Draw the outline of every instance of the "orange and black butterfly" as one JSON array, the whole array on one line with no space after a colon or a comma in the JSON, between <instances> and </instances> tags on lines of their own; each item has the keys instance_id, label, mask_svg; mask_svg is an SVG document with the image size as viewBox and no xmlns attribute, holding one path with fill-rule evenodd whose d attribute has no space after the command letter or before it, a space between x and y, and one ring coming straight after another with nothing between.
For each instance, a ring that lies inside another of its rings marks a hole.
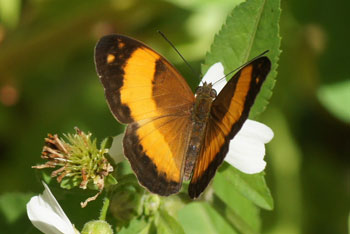
<instances>
[{"instance_id":1,"label":"orange and black butterfly","mask_svg":"<svg viewBox=\"0 0 350 234\"><path fill-rule=\"evenodd\" d=\"M227 154L230 140L237 134L247 117L257 95L271 67L270 60L264 56L259 57L242 67L229 81L217 96L211 83L198 87L195 95L191 90L185 80L175 68L162 56L144 44L134 39L120 35L107 35L100 39L95 48L95 60L97 72L104 87L106 99L113 114L119 122L127 125L123 141L124 154L128 159L140 183L150 191L164 196L176 193L180 190L183 180L190 180L188 192L191 198L197 198L208 185Z\"/></svg>"}]
</instances>

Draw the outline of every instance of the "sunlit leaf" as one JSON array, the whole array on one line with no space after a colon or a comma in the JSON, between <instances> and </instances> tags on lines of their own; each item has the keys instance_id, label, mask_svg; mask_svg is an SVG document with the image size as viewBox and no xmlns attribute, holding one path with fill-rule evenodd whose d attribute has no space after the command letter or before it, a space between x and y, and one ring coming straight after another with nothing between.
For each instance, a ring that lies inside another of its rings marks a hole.
<instances>
[{"instance_id":1,"label":"sunlit leaf","mask_svg":"<svg viewBox=\"0 0 350 234\"><path fill-rule=\"evenodd\" d=\"M350 123L350 81L349 79L335 84L321 86L321 87L318 91L318 98L328 111L338 118L348 123Z\"/></svg>"},{"instance_id":2,"label":"sunlit leaf","mask_svg":"<svg viewBox=\"0 0 350 234\"><path fill-rule=\"evenodd\" d=\"M257 234L257 232L244 220L243 220L239 214L229 207L228 207L224 201L215 194L214 193L210 203L212 208L216 210L226 221L228 223L233 227L238 230L239 233L252 234Z\"/></svg>"},{"instance_id":3,"label":"sunlit leaf","mask_svg":"<svg viewBox=\"0 0 350 234\"><path fill-rule=\"evenodd\" d=\"M194 202L183 208L179 213L179 220L185 230L186 234L196 234L209 233L214 234L229 233L233 233L231 234L237 233L225 220L220 214L215 211L215 209L207 203Z\"/></svg>"},{"instance_id":4,"label":"sunlit leaf","mask_svg":"<svg viewBox=\"0 0 350 234\"><path fill-rule=\"evenodd\" d=\"M3 23L7 26L10 27L15 27L17 24L19 20L21 8L21 0L10 0L12 1L6 0L0 0L0 24Z\"/></svg>"},{"instance_id":5,"label":"sunlit leaf","mask_svg":"<svg viewBox=\"0 0 350 234\"><path fill-rule=\"evenodd\" d=\"M143 219L132 219L127 227L123 227L118 233L119 234L133 234L138 233L142 234L144 233L148 233L149 228L151 223L146 221Z\"/></svg>"},{"instance_id":6,"label":"sunlit leaf","mask_svg":"<svg viewBox=\"0 0 350 234\"><path fill-rule=\"evenodd\" d=\"M219 179L224 179L230 184L240 193L246 198L251 201L258 206L265 209L269 210L273 210L273 200L269 189L266 184L263 172L261 173L250 175L241 172L233 167L229 166L228 165L226 169L224 165L216 176Z\"/></svg>"},{"instance_id":7,"label":"sunlit leaf","mask_svg":"<svg viewBox=\"0 0 350 234\"><path fill-rule=\"evenodd\" d=\"M260 92L250 113L250 118L254 118L265 109L272 94L272 90L274 86L277 73L277 64L280 51L279 21L280 11L280 0L249 0L235 7L231 14L227 19L222 28L216 36L209 52L206 57L205 62L202 66L203 75L211 65L217 62L222 62L225 68L225 73L230 72L267 50L269 50L267 55L270 59L272 63L271 71Z\"/></svg>"},{"instance_id":8,"label":"sunlit leaf","mask_svg":"<svg viewBox=\"0 0 350 234\"><path fill-rule=\"evenodd\" d=\"M229 182L222 176L215 177L213 185L215 193L222 202L224 202L227 208L231 210L232 215L231 213L230 217L225 217L228 221L234 224L240 231L244 233L253 232L259 232L261 224L259 213L259 209L250 201L237 191L236 187ZM218 210L221 207L217 206ZM214 203L215 206L215 200Z\"/></svg>"},{"instance_id":9,"label":"sunlit leaf","mask_svg":"<svg viewBox=\"0 0 350 234\"><path fill-rule=\"evenodd\" d=\"M182 227L177 221L177 220L168 214L165 210L161 209L160 208L158 219L157 226L156 224L157 231L158 233L171 234L183 234L185 233Z\"/></svg>"}]
</instances>

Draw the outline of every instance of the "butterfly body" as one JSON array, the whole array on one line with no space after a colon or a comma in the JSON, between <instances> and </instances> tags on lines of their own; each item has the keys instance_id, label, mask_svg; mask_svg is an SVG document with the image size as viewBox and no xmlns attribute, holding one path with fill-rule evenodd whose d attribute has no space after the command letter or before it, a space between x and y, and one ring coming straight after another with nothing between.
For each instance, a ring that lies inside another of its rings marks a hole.
<instances>
[{"instance_id":1,"label":"butterfly body","mask_svg":"<svg viewBox=\"0 0 350 234\"><path fill-rule=\"evenodd\" d=\"M203 141L205 133L206 126L208 122L208 118L210 117L210 112L212 103L216 96L216 93L214 89L212 89L212 85L204 83L203 86L199 86L197 89L195 97L196 97L191 113L192 126L189 143L187 144L189 145L186 153L186 157L184 173L184 180L190 180L193 170L201 149L203 145Z\"/></svg>"},{"instance_id":2,"label":"butterfly body","mask_svg":"<svg viewBox=\"0 0 350 234\"><path fill-rule=\"evenodd\" d=\"M150 191L162 195L169 195L178 192L181 188L183 180L191 179L189 186L189 197L194 198L199 196L209 184L228 151L229 142L238 132L247 118L251 107L270 69L271 63L267 57L259 57L243 67L233 76L217 96L211 84L205 83L197 89L196 96L191 90L185 80L165 58L144 44L134 39L120 35L107 35L100 39L95 48L95 59L96 69L102 83L109 108L118 121L127 125L123 141L124 153L131 165L140 183Z\"/></svg>"}]
</instances>

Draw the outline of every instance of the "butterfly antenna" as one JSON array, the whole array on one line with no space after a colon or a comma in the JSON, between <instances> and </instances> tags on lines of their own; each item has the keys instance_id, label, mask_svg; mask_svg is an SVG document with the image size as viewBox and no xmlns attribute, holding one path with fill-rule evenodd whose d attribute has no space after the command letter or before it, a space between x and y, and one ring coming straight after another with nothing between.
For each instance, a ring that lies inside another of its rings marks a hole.
<instances>
[{"instance_id":1,"label":"butterfly antenna","mask_svg":"<svg viewBox=\"0 0 350 234\"><path fill-rule=\"evenodd\" d=\"M176 48L170 40L159 30L156 31L170 44L170 45L182 59L185 63L196 76L201 77L201 74L200 74L193 69L192 67L181 54Z\"/></svg>"},{"instance_id":2,"label":"butterfly antenna","mask_svg":"<svg viewBox=\"0 0 350 234\"><path fill-rule=\"evenodd\" d=\"M270 51L268 50L265 51L259 55L255 57L247 62L240 66L228 73L223 77L221 78L217 81L213 83L213 85L221 81L234 72L238 70L247 65L253 61L261 57Z\"/></svg>"}]
</instances>

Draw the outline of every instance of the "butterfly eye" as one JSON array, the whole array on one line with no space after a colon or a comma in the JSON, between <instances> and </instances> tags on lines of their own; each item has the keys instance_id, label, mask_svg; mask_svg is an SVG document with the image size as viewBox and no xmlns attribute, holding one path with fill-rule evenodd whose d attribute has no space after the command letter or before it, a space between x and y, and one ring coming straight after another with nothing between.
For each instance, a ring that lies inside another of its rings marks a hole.
<instances>
[{"instance_id":1,"label":"butterfly eye","mask_svg":"<svg viewBox=\"0 0 350 234\"><path fill-rule=\"evenodd\" d=\"M215 89L211 89L210 94L210 95L212 98L216 98L217 94L217 93Z\"/></svg>"},{"instance_id":2,"label":"butterfly eye","mask_svg":"<svg viewBox=\"0 0 350 234\"><path fill-rule=\"evenodd\" d=\"M197 88L195 93L198 94L203 92L203 88L204 87L201 86L197 87Z\"/></svg>"}]
</instances>

